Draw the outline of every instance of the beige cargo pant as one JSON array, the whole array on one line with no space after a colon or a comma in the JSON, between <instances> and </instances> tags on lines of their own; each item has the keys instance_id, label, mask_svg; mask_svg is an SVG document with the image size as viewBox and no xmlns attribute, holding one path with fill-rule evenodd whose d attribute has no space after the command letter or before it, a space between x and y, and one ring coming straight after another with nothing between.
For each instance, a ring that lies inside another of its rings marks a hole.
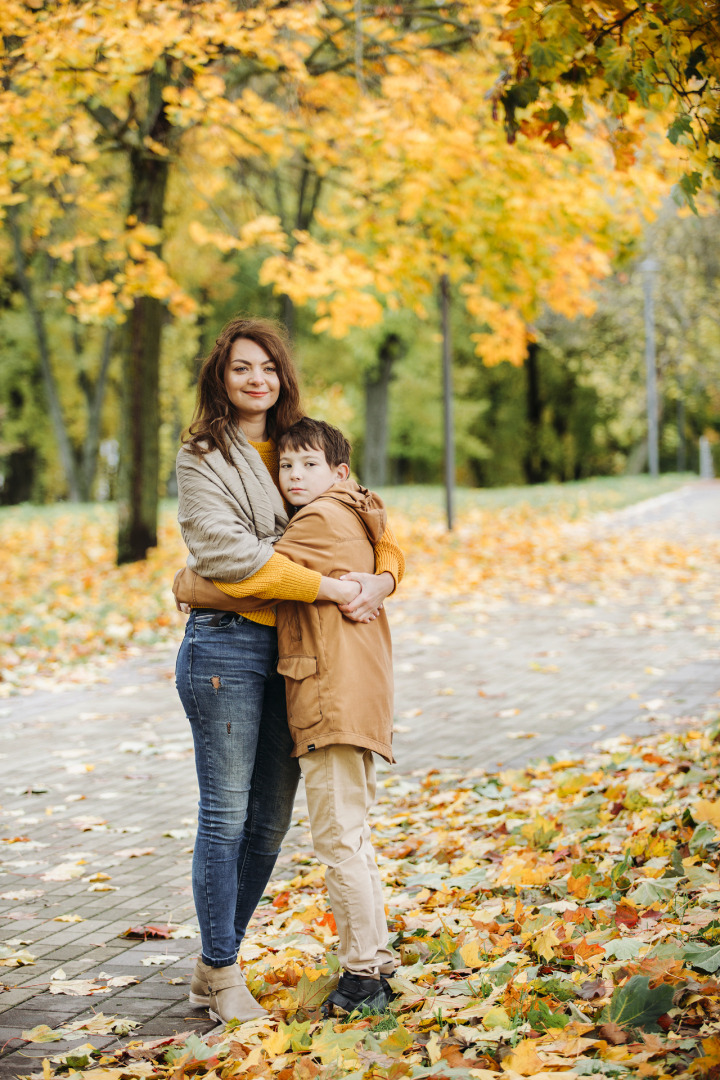
<instances>
[{"instance_id":1,"label":"beige cargo pant","mask_svg":"<svg viewBox=\"0 0 720 1080\"><path fill-rule=\"evenodd\" d=\"M372 751L348 745L333 745L314 750L301 756L299 760L305 784L315 856L327 867L325 880L339 938L338 959L344 969L361 976L375 976L392 973L395 964L388 948L388 931L380 878L370 837L368 813L375 800L376 784L375 769Z\"/></svg>"}]
</instances>

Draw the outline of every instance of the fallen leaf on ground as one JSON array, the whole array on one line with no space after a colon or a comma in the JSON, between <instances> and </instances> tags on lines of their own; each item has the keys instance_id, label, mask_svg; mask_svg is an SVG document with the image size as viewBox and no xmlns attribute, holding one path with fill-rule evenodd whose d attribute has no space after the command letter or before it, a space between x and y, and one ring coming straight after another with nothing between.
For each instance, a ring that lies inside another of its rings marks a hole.
<instances>
[{"instance_id":1,"label":"fallen leaf on ground","mask_svg":"<svg viewBox=\"0 0 720 1080\"><path fill-rule=\"evenodd\" d=\"M27 1031L22 1031L22 1038L29 1042L40 1043L58 1041L71 1041L83 1038L89 1033L96 1035L105 1035L114 1034L122 1036L128 1034L135 1028L140 1026L139 1022L123 1017L106 1016L101 1012L90 1018L72 1022L53 1030L47 1025L39 1025Z\"/></svg>"},{"instance_id":2,"label":"fallen leaf on ground","mask_svg":"<svg viewBox=\"0 0 720 1080\"><path fill-rule=\"evenodd\" d=\"M18 950L10 946L4 945L0 945L0 967L6 967L10 968L34 964L36 957L26 950Z\"/></svg>"},{"instance_id":3,"label":"fallen leaf on ground","mask_svg":"<svg viewBox=\"0 0 720 1080\"><path fill-rule=\"evenodd\" d=\"M102 973L95 978L70 980L57 977L60 973L56 972L49 983L50 994L73 996L90 996L110 993L114 988L137 983L139 980L132 976L107 976Z\"/></svg>"}]
</instances>

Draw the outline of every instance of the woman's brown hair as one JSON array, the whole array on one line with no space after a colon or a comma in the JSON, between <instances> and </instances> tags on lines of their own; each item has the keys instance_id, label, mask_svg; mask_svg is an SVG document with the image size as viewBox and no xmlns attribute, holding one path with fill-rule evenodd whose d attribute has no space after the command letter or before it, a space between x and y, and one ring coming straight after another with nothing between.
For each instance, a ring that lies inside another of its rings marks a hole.
<instances>
[{"instance_id":1,"label":"woman's brown hair","mask_svg":"<svg viewBox=\"0 0 720 1080\"><path fill-rule=\"evenodd\" d=\"M224 381L225 371L233 344L237 339L248 339L260 346L274 363L280 383L280 393L277 401L267 413L267 431L270 438L276 439L302 416L299 388L286 330L271 319L241 316L233 319L223 328L212 351L204 360L198 377L197 402L192 421L182 436L182 442L190 451L200 456L217 448L226 460L230 460L226 431L237 426L236 413L229 400Z\"/></svg>"}]
</instances>

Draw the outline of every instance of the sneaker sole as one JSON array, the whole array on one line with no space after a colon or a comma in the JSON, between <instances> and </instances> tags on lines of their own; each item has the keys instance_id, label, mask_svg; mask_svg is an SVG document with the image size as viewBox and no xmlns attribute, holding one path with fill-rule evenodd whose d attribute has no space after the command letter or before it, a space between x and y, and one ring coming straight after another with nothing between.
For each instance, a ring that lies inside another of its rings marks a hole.
<instances>
[{"instance_id":1,"label":"sneaker sole","mask_svg":"<svg viewBox=\"0 0 720 1080\"><path fill-rule=\"evenodd\" d=\"M344 1005L328 1000L327 1007L328 1011L328 1015L342 1015L347 1016L364 1011L379 1013L385 1012L388 1008L389 1002L384 994L355 1004Z\"/></svg>"}]
</instances>

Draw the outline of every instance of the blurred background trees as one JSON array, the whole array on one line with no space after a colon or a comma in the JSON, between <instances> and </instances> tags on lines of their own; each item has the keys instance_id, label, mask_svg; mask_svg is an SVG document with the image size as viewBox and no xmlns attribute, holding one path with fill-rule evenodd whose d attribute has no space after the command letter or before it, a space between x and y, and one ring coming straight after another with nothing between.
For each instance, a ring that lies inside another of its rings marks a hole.
<instances>
[{"instance_id":1,"label":"blurred background trees","mask_svg":"<svg viewBox=\"0 0 720 1080\"><path fill-rule=\"evenodd\" d=\"M493 7L461 0L440 6L343 2L243 4L222 0L55 5L0 0L4 37L0 113L0 502L119 499L119 559L139 558L154 543L157 497L174 494L174 460L180 433L191 417L198 363L226 318L243 309L285 320L295 339L308 411L341 425L353 438L356 471L368 484L440 482L443 457L438 284L445 273L451 285L458 480L479 485L521 484L642 470L646 464L642 292L638 264L650 253L658 262L656 309L662 469L696 469L698 438L720 432L718 282L720 225L712 192L714 128L698 78L715 78L710 44L683 45L683 84L661 94L646 55L653 30L642 25L640 59L624 51L624 21L608 29L602 70L574 63L580 37L568 25L526 18L512 41ZM669 198L672 186L703 212L698 217ZM652 92L636 84L639 71L654 79ZM570 104L567 72L577 70ZM501 102L507 123L492 112Z\"/></svg>"}]
</instances>

